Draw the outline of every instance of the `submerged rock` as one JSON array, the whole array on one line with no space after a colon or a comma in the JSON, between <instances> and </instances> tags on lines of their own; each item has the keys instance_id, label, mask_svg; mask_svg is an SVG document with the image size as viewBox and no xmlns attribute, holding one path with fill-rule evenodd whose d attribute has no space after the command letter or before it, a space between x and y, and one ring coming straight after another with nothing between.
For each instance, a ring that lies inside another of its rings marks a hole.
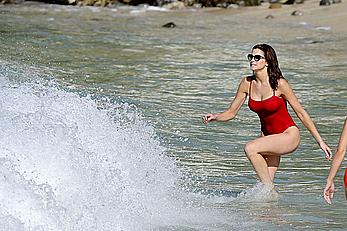
<instances>
[{"instance_id":1,"label":"submerged rock","mask_svg":"<svg viewBox=\"0 0 347 231\"><path fill-rule=\"evenodd\" d=\"M303 15L303 12L299 10L296 10L292 12L291 15L294 16L299 16Z\"/></svg>"},{"instance_id":2,"label":"submerged rock","mask_svg":"<svg viewBox=\"0 0 347 231\"><path fill-rule=\"evenodd\" d=\"M175 23L174 22L170 22L165 24L161 27L169 28L173 28L177 27Z\"/></svg>"}]
</instances>

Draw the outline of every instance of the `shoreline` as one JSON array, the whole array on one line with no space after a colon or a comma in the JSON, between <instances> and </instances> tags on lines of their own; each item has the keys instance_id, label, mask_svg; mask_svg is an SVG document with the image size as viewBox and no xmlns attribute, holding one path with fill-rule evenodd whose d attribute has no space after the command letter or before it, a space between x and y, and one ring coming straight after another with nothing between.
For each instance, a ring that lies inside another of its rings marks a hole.
<instances>
[{"instance_id":1,"label":"shoreline","mask_svg":"<svg viewBox=\"0 0 347 231\"><path fill-rule=\"evenodd\" d=\"M233 8L227 8L211 7L201 8L187 7L179 9L168 9L164 7L144 6L129 6L125 5L117 7L117 6L110 7L84 6L61 5L59 6L78 7L82 7L108 9L114 12L115 14L136 8L143 7L147 8L144 12L176 13L193 12L191 13L202 12L220 15L226 15L233 14L242 19L249 19L250 15L256 20L262 19L266 20L265 22L275 22L278 24L283 24L294 23L313 27L317 30L328 31L338 35L347 36L347 27L345 23L347 20L347 1L345 0L339 3L332 4L328 6L320 6L319 4L320 0L306 0L305 3L288 5L280 4L278 8L270 8L270 3L263 3L258 6L244 6ZM4 4L0 5L0 9L12 6L18 7L25 6L30 6L51 5L55 6L55 4L31 1L27 1L16 4Z\"/></svg>"},{"instance_id":2,"label":"shoreline","mask_svg":"<svg viewBox=\"0 0 347 231\"><path fill-rule=\"evenodd\" d=\"M272 15L274 20L285 23L286 22L291 22L302 23L304 22L324 31L325 30L340 34L347 34L347 28L345 24L347 20L347 3L346 1L328 6L319 6L319 0L306 1L306 2L302 4L286 5L282 5L282 7L277 9L270 9L268 4L264 4L253 9L245 8L241 14L245 14L246 17L249 13L260 16L263 15L267 16Z\"/></svg>"},{"instance_id":3,"label":"shoreline","mask_svg":"<svg viewBox=\"0 0 347 231\"><path fill-rule=\"evenodd\" d=\"M284 5L283 4L278 8L271 9L269 3L263 3L259 6L245 7L241 7L234 9L225 9L221 8L217 9L200 9L207 12L212 12L223 15L228 14L231 12L238 15L238 17L249 20L250 14L256 20L263 19L269 20L264 22L271 22L275 21L280 24L289 23L295 23L304 25L307 24L307 25L322 31L329 31L338 34L347 36L347 27L345 23L347 20L347 0L343 1L340 3L332 4L329 6L319 6L319 0L309 0L302 4Z\"/></svg>"}]
</instances>

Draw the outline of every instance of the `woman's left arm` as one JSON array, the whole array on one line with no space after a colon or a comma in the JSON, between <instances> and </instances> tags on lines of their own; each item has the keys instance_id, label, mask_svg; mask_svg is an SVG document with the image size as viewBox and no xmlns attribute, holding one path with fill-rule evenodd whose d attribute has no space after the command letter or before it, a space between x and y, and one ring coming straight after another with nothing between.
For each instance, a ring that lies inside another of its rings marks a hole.
<instances>
[{"instance_id":1,"label":"woman's left arm","mask_svg":"<svg viewBox=\"0 0 347 231\"><path fill-rule=\"evenodd\" d=\"M344 159L347 148L347 117L346 117L343 129L340 138L339 143L332 162L329 173L323 195L327 203L331 204L331 201L333 197L335 189L334 183L334 179Z\"/></svg>"},{"instance_id":2,"label":"woman's left arm","mask_svg":"<svg viewBox=\"0 0 347 231\"><path fill-rule=\"evenodd\" d=\"M321 137L313 121L310 117L308 113L304 110L294 93L291 87L288 82L284 79L280 79L278 89L279 89L281 94L288 102L293 109L296 114L303 124L309 131L315 139L318 144L323 151L325 152L326 159L330 160L331 156L331 151L330 149L325 143Z\"/></svg>"}]
</instances>

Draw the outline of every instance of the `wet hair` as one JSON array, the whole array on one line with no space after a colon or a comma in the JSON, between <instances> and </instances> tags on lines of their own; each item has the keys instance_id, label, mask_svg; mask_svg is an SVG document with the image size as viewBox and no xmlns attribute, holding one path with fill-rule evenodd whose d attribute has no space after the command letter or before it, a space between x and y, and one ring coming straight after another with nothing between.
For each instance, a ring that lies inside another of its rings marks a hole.
<instances>
[{"instance_id":1,"label":"wet hair","mask_svg":"<svg viewBox=\"0 0 347 231\"><path fill-rule=\"evenodd\" d=\"M284 77L279 67L277 56L275 51L270 45L264 44L258 44L253 46L252 50L257 49L259 49L263 51L264 52L265 60L266 60L268 64L267 73L268 71L269 81L270 85L273 90L276 90L278 87L278 80L282 78L284 79Z\"/></svg>"}]
</instances>

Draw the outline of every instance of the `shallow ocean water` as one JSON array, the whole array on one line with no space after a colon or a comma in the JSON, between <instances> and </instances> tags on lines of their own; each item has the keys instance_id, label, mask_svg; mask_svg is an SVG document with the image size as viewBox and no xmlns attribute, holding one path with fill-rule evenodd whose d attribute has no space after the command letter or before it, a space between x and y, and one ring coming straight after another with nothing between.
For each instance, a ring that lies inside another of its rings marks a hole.
<instances>
[{"instance_id":1,"label":"shallow ocean water","mask_svg":"<svg viewBox=\"0 0 347 231\"><path fill-rule=\"evenodd\" d=\"M236 119L227 123L216 123L206 126L201 123L201 116L208 112L220 112L228 106L242 76L250 73L246 56L253 44L261 42L270 43L277 51L281 68L303 105L315 122L320 132L331 148L335 148L346 116L347 94L345 70L346 38L325 30L317 30L302 23L281 24L261 18L245 17L236 10L191 10L175 12L141 6L134 8L123 7L110 9L48 5L29 3L0 7L0 81L1 153L0 224L6 230L243 230L344 230L347 226L344 214L347 210L342 184L342 168L335 180L337 189L333 205L327 206L321 196L330 164L309 133L291 111L301 131L302 143L295 153L284 156L275 183L280 196L278 200L270 200L267 191L259 185L254 172L243 153L245 143L259 135L258 117L244 105ZM177 24L177 28L163 28L162 25L171 21Z\"/></svg>"}]
</instances>

